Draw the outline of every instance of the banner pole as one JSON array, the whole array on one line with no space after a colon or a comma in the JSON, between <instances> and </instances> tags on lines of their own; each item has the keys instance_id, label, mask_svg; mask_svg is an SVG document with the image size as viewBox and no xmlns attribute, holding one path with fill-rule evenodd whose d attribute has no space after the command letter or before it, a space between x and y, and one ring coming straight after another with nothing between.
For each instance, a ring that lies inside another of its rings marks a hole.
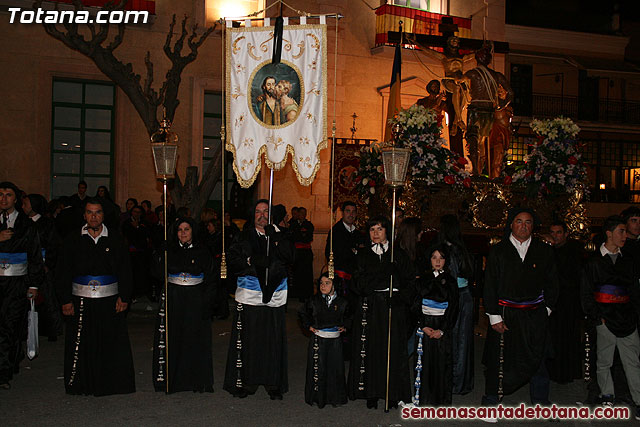
<instances>
[{"instance_id":1,"label":"banner pole","mask_svg":"<svg viewBox=\"0 0 640 427\"><path fill-rule=\"evenodd\" d=\"M271 224L272 218L272 204L273 190L274 174L274 170L270 168L269 196L268 203L268 223ZM267 265L265 272L265 285L269 284L268 283L269 275L269 265ZM267 258L269 257L270 241L269 235L267 238L267 245L266 252Z\"/></svg>"}]
</instances>

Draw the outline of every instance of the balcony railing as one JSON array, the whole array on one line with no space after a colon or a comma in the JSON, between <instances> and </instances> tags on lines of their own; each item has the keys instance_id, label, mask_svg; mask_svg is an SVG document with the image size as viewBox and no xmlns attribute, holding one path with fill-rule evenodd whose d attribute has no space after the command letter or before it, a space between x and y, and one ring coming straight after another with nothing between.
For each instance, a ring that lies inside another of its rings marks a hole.
<instances>
[{"instance_id":1,"label":"balcony railing","mask_svg":"<svg viewBox=\"0 0 640 427\"><path fill-rule=\"evenodd\" d=\"M605 99L587 100L572 96L563 96L533 94L531 106L521 104L516 106L515 115L530 116L538 118L552 118L560 116L568 117L575 120L627 124L635 125L640 124L640 102L630 101Z\"/></svg>"},{"instance_id":2,"label":"balcony railing","mask_svg":"<svg viewBox=\"0 0 640 427\"><path fill-rule=\"evenodd\" d=\"M385 4L376 9L376 32L375 45L378 46L388 44L387 31L399 31L399 24L401 20L403 24L403 31L408 33L430 35L442 35L439 26L442 22L442 18L450 15L428 12L423 10L389 4ZM470 37L471 33L471 18L451 17L453 24L458 25L458 30L455 34L459 37Z\"/></svg>"}]
</instances>

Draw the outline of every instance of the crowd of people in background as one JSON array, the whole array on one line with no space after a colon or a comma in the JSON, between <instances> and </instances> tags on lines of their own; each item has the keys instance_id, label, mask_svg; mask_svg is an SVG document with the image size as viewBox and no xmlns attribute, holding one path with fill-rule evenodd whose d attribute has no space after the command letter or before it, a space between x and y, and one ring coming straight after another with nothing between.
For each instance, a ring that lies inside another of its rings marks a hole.
<instances>
[{"instance_id":1,"label":"crowd of people in background","mask_svg":"<svg viewBox=\"0 0 640 427\"><path fill-rule=\"evenodd\" d=\"M532 404L550 405L549 380L565 384L583 376L583 366L595 368L586 403L611 404L622 399L640 409L640 341L638 334L640 303L640 209L633 206L605 221L592 256L584 250L584 244L570 239L566 223L554 222L545 233L533 234L538 225L535 212L522 207L511 210L502 240L482 255L469 249L456 215L443 215L437 230L425 231L421 221L397 211L395 237L386 217L372 217L359 229L357 205L349 200L340 206L342 216L326 237L325 261L333 260L334 272L313 270L314 227L304 207L271 206L267 200L258 200L240 228L228 213L205 207L196 219L186 207L164 206L129 198L122 210L103 185L90 197L85 182L79 182L77 193L48 202L42 195L22 193L13 183L0 183L0 307L0 387L7 389L23 355L26 306L23 291L40 306L42 333L54 341L66 328L65 379L67 393L100 395L135 392L130 344L126 329L126 312L138 299L151 311L157 307L152 378L157 391L213 391L210 320L231 318L231 331L223 389L243 399L263 385L273 400L280 400L288 390L286 311L292 298L302 302L298 314L303 331L310 337L304 401L323 407L363 398L371 409L387 398L393 408L401 404L437 406L452 404L454 395L468 394L474 387L474 329L478 321L479 299L488 318L483 360L486 378L483 405L491 405L529 383ZM228 279L219 279L223 248L223 222L228 268ZM583 333L591 338L588 364L583 365ZM121 377L103 370L116 359ZM167 267L168 295L164 294L164 263ZM100 363L86 361L78 354L84 352ZM164 237L165 220L170 231L166 247ZM104 314L115 309L117 317L107 319ZM167 352L167 341L178 342ZM110 351L96 352L106 344Z\"/></svg>"}]
</instances>

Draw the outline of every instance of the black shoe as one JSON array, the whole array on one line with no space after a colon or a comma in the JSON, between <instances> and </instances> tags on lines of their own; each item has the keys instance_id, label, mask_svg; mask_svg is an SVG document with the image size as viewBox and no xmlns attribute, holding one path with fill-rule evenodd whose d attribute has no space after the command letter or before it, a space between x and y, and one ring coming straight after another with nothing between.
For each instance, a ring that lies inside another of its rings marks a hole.
<instances>
[{"instance_id":1,"label":"black shoe","mask_svg":"<svg viewBox=\"0 0 640 427\"><path fill-rule=\"evenodd\" d=\"M236 388L236 390L232 393L234 397L241 398L246 398L248 395L247 391L242 388Z\"/></svg>"},{"instance_id":2,"label":"black shoe","mask_svg":"<svg viewBox=\"0 0 640 427\"><path fill-rule=\"evenodd\" d=\"M283 400L283 396L281 392L271 392L269 393L271 401L272 400Z\"/></svg>"},{"instance_id":3,"label":"black shoe","mask_svg":"<svg viewBox=\"0 0 640 427\"><path fill-rule=\"evenodd\" d=\"M376 399L367 399L367 408L372 409L377 409L378 407L378 400Z\"/></svg>"}]
</instances>

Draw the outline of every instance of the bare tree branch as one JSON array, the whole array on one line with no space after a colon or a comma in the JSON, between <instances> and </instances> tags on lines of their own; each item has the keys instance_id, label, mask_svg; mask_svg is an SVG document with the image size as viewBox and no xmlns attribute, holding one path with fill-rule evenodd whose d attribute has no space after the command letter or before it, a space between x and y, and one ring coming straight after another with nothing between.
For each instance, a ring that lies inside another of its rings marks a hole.
<instances>
[{"instance_id":1,"label":"bare tree branch","mask_svg":"<svg viewBox=\"0 0 640 427\"><path fill-rule=\"evenodd\" d=\"M43 24L45 32L66 46L86 56L127 95L144 123L149 136L159 128L157 113L159 105L164 106L168 120L172 122L179 103L178 94L182 73L185 67L197 58L198 49L214 30L215 26L207 29L198 37L198 28L194 25L190 34L187 28L187 15L181 22L180 34L172 45L177 16L173 15L163 48L164 54L172 62L158 93L153 87L154 78L153 74L154 68L150 53L147 52L144 59L146 74L143 84L141 75L135 73L131 63L125 64L114 56L113 51L123 43L125 32L125 24L118 25L118 34L109 42L110 24L87 24L89 40L80 31L77 23L63 23L64 30L55 24ZM188 167L184 185L177 175L172 193L175 197L176 203L183 206L188 205L197 216L208 199L219 178L221 149L217 149L199 185L197 167ZM103 6L104 10L123 10L128 0L120 0L116 3L110 2ZM71 0L75 11L85 10L81 0ZM183 57L182 51L186 39L190 52ZM34 8L41 7L43 0L34 0Z\"/></svg>"}]
</instances>

